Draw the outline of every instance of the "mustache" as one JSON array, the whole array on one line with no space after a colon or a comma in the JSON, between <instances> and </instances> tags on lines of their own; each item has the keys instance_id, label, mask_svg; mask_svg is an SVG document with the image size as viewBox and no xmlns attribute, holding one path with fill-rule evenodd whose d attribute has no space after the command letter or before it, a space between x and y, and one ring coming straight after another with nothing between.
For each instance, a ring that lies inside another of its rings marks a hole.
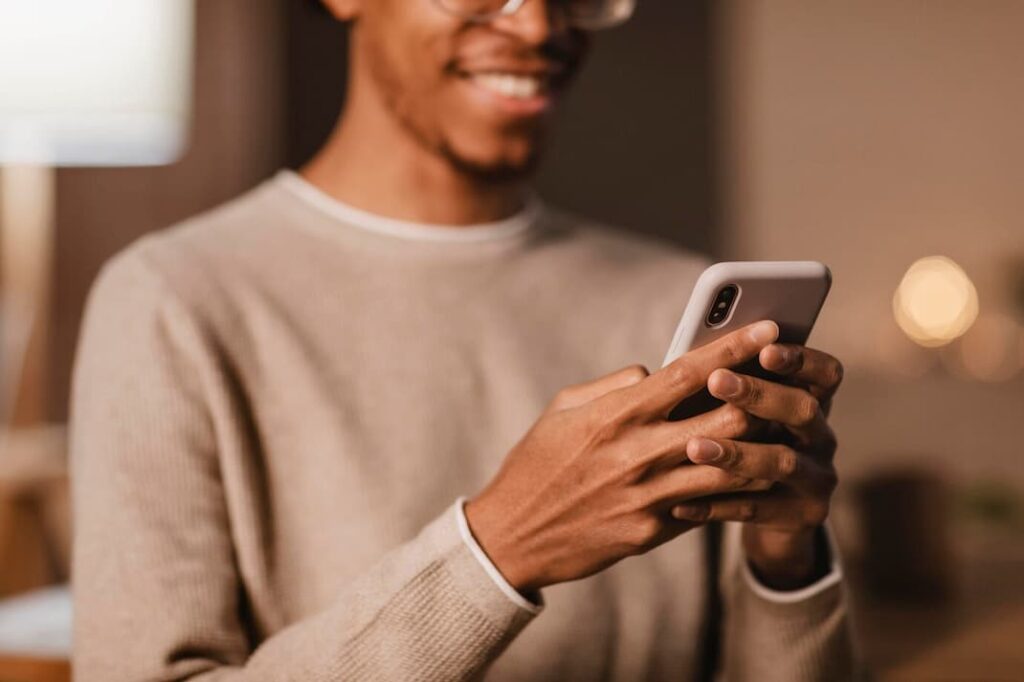
<instances>
[{"instance_id":1,"label":"mustache","mask_svg":"<svg viewBox=\"0 0 1024 682\"><path fill-rule=\"evenodd\" d=\"M569 74L575 72L582 61L585 51L585 46L582 40L568 38L556 38L535 46L505 41L485 48L481 47L452 58L446 65L446 70L455 73L475 65L496 63L503 64L514 64Z\"/></svg>"}]
</instances>

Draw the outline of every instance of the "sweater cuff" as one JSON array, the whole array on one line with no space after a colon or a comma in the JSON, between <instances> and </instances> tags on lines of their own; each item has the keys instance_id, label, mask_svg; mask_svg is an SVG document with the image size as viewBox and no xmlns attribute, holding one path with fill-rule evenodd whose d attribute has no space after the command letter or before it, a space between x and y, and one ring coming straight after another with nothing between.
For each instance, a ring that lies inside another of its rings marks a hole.
<instances>
[{"instance_id":1,"label":"sweater cuff","mask_svg":"<svg viewBox=\"0 0 1024 682\"><path fill-rule=\"evenodd\" d=\"M803 602L809 600L834 586L840 584L843 578L842 568L839 562L839 555L834 538L827 525L822 527L826 542L826 548L829 554L828 561L831 570L825 575L810 585L794 590L778 590L768 587L754 575L748 560L742 561L742 572L745 583L758 597L767 601L782 604Z\"/></svg>"},{"instance_id":2,"label":"sweater cuff","mask_svg":"<svg viewBox=\"0 0 1024 682\"><path fill-rule=\"evenodd\" d=\"M456 522L463 542L481 567L490 579L507 598L518 607L533 615L537 615L543 610L544 604L542 595L538 592L536 602L528 599L509 583L489 558L473 536L464 512L466 497L458 497L455 506Z\"/></svg>"}]
</instances>

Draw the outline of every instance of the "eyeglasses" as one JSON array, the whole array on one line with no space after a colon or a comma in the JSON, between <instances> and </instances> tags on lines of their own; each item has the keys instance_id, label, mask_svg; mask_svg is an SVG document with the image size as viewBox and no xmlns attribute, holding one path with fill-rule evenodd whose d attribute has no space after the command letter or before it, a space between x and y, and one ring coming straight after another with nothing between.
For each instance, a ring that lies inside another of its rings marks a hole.
<instances>
[{"instance_id":1,"label":"eyeglasses","mask_svg":"<svg viewBox=\"0 0 1024 682\"><path fill-rule=\"evenodd\" d=\"M615 27L624 23L633 15L637 0L549 0L564 6L570 26L584 30L597 30ZM504 16L512 15L522 7L527 0L433 0L437 6L448 13L464 20L483 23Z\"/></svg>"}]
</instances>

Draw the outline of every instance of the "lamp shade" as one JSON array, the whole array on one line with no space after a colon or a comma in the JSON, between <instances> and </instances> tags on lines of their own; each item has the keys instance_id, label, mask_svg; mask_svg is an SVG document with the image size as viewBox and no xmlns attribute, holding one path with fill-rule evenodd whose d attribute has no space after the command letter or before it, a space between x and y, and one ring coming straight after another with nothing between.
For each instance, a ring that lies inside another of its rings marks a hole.
<instances>
[{"instance_id":1,"label":"lamp shade","mask_svg":"<svg viewBox=\"0 0 1024 682\"><path fill-rule=\"evenodd\" d=\"M184 150L190 119L194 0L0 0L0 163L94 166L160 165L174 161Z\"/></svg>"}]
</instances>

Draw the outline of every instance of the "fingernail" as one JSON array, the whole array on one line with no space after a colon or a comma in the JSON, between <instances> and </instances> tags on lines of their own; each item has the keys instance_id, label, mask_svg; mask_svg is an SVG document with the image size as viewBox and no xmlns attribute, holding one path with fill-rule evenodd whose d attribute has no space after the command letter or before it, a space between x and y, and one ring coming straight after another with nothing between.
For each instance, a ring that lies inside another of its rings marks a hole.
<instances>
[{"instance_id":1,"label":"fingernail","mask_svg":"<svg viewBox=\"0 0 1024 682\"><path fill-rule=\"evenodd\" d=\"M740 393L742 386L740 379L734 374L724 370L716 371L711 383L715 385L708 387L716 397L724 398L728 398L736 396Z\"/></svg>"},{"instance_id":2,"label":"fingernail","mask_svg":"<svg viewBox=\"0 0 1024 682\"><path fill-rule=\"evenodd\" d=\"M681 505L677 505L672 509L671 513L673 517L679 520L700 521L706 517L706 506L698 504L685 504Z\"/></svg>"},{"instance_id":3,"label":"fingernail","mask_svg":"<svg viewBox=\"0 0 1024 682\"><path fill-rule=\"evenodd\" d=\"M700 462L712 462L718 459L723 453L723 449L721 445L715 441L702 438L696 438L690 440L687 447L687 455L691 461Z\"/></svg>"},{"instance_id":4,"label":"fingernail","mask_svg":"<svg viewBox=\"0 0 1024 682\"><path fill-rule=\"evenodd\" d=\"M783 345L775 346L779 355L781 365L787 368L796 364L797 356L797 352L792 348Z\"/></svg>"},{"instance_id":5,"label":"fingernail","mask_svg":"<svg viewBox=\"0 0 1024 682\"><path fill-rule=\"evenodd\" d=\"M748 333L751 340L758 344L763 346L772 343L778 338L779 332L778 325L772 321L762 321L751 327Z\"/></svg>"}]
</instances>

